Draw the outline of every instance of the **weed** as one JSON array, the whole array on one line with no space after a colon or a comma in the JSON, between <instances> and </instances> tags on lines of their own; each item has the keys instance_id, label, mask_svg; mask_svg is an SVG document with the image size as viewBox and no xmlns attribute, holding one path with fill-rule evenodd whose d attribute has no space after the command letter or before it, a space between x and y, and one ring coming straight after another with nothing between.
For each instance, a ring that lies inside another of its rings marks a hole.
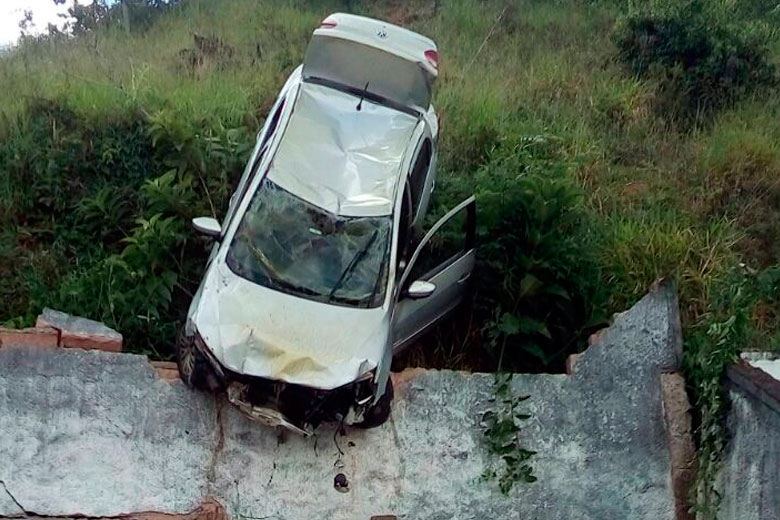
<instances>
[{"instance_id":1,"label":"weed","mask_svg":"<svg viewBox=\"0 0 780 520\"><path fill-rule=\"evenodd\" d=\"M494 407L483 414L481 420L487 450L490 456L499 459L488 464L481 477L484 481L497 481L502 494L508 494L516 483L532 483L536 481L530 461L535 452L522 447L520 436L522 422L529 419L530 415L522 412L519 405L530 396L514 396L511 387L511 374L496 373L494 383Z\"/></svg>"}]
</instances>

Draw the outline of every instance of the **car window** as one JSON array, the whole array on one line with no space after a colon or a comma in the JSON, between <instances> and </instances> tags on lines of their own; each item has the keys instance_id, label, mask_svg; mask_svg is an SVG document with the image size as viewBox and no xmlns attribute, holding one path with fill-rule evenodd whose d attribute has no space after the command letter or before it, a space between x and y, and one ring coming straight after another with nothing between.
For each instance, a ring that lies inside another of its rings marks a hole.
<instances>
[{"instance_id":1,"label":"car window","mask_svg":"<svg viewBox=\"0 0 780 520\"><path fill-rule=\"evenodd\" d=\"M352 89L362 91L368 82L370 93L400 105L418 110L427 110L430 105L433 78L420 64L381 49L342 38L320 35L314 35L308 45L304 59L303 75L306 80L316 78L340 84Z\"/></svg>"},{"instance_id":2,"label":"car window","mask_svg":"<svg viewBox=\"0 0 780 520\"><path fill-rule=\"evenodd\" d=\"M267 130L263 137L263 141L261 145L261 148L266 145L274 134L278 125L286 100L282 100L278 107L271 117Z\"/></svg>"},{"instance_id":3,"label":"car window","mask_svg":"<svg viewBox=\"0 0 780 520\"><path fill-rule=\"evenodd\" d=\"M468 230L467 225L468 211L460 211L446 222L431 238L424 246L416 260L406 281L405 285L417 280L429 280L453 262L468 249Z\"/></svg>"},{"instance_id":4,"label":"car window","mask_svg":"<svg viewBox=\"0 0 780 520\"><path fill-rule=\"evenodd\" d=\"M412 202L411 189L408 181L405 186L401 207L401 212L399 220L397 251L397 274L400 276L413 250L411 242L413 231L411 227L411 210Z\"/></svg>"},{"instance_id":5,"label":"car window","mask_svg":"<svg viewBox=\"0 0 780 520\"><path fill-rule=\"evenodd\" d=\"M423 192L431 160L432 147L430 140L426 138L423 142L410 173L410 184L412 195L412 211L416 218Z\"/></svg>"},{"instance_id":6,"label":"car window","mask_svg":"<svg viewBox=\"0 0 780 520\"><path fill-rule=\"evenodd\" d=\"M375 307L381 305L386 293L390 236L393 216L369 217L347 217L332 214L293 195L268 179L264 179L254 195L231 243L226 258L227 264L237 275L264 286L301 297L323 302L360 307Z\"/></svg>"}]
</instances>

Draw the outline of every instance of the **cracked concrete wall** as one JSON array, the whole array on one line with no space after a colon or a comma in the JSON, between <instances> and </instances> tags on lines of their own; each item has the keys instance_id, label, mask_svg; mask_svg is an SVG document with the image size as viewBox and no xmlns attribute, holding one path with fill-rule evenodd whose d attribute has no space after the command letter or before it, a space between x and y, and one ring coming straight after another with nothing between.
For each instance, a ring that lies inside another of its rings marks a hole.
<instances>
[{"instance_id":1,"label":"cracked concrete wall","mask_svg":"<svg viewBox=\"0 0 780 520\"><path fill-rule=\"evenodd\" d=\"M674 518L674 502L669 480L670 462L662 412L660 373L677 369L680 355L679 316L674 288L663 284L626 312L617 316L614 325L579 359L574 375L514 375L512 383L516 393L532 396L523 406L532 416L523 430L525 447L539 452L532 460L538 483L517 485L506 497L493 484L478 481L486 463L479 418L489 405L493 379L491 375L443 371L408 370L395 376L396 398L391 421L374 430L347 429L346 436L337 435L332 427L322 426L313 438L279 437L274 431L247 420L223 400L190 391L181 384L160 381L144 357L91 351L45 351L26 349L0 349L0 478L28 514L64 516L114 516L135 511L185 512L195 509L207 495L217 498L233 517L365 519L382 514L414 519L487 518L525 519L662 520ZM332 487L335 474L346 474L351 491L341 494ZM18 515L18 508L0 495L0 515Z\"/></svg>"},{"instance_id":2,"label":"cracked concrete wall","mask_svg":"<svg viewBox=\"0 0 780 520\"><path fill-rule=\"evenodd\" d=\"M8 516L20 516L25 514L25 512L12 494L7 489L4 482L0 480L0 514Z\"/></svg>"},{"instance_id":3,"label":"cracked concrete wall","mask_svg":"<svg viewBox=\"0 0 780 520\"><path fill-rule=\"evenodd\" d=\"M780 520L780 383L756 368L741 365L728 368L727 375L730 385L729 395L731 403L728 420L730 436L725 455L719 485L723 499L720 509L720 518L724 520Z\"/></svg>"}]
</instances>

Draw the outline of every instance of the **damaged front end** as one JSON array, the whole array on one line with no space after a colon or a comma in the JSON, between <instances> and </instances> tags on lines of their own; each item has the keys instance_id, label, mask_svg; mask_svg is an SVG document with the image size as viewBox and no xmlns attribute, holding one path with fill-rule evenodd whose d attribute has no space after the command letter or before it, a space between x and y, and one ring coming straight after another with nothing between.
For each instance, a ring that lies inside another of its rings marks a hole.
<instances>
[{"instance_id":1,"label":"damaged front end","mask_svg":"<svg viewBox=\"0 0 780 520\"><path fill-rule=\"evenodd\" d=\"M305 436L311 435L320 422L337 421L347 424L356 424L362 421L364 413L373 401L374 387L371 373L367 373L365 377L355 382L333 390L323 390L255 377L237 376L227 387L228 400L249 418L272 427L283 427Z\"/></svg>"},{"instance_id":2,"label":"damaged front end","mask_svg":"<svg viewBox=\"0 0 780 520\"><path fill-rule=\"evenodd\" d=\"M226 391L228 400L250 419L274 427L282 427L305 436L311 435L321 422L339 422L350 425L362 423L374 404L377 388L375 380L375 370L368 371L350 383L331 389L324 389L235 372L221 363L209 348L198 333L181 335L178 344L180 373L185 382L197 388L214 392Z\"/></svg>"}]
</instances>

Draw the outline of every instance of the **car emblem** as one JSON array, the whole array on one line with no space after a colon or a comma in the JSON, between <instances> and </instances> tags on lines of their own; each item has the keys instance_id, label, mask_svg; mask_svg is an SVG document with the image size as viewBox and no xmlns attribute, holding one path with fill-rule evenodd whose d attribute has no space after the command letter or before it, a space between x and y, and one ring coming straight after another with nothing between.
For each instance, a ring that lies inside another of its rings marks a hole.
<instances>
[{"instance_id":1,"label":"car emblem","mask_svg":"<svg viewBox=\"0 0 780 520\"><path fill-rule=\"evenodd\" d=\"M377 32L377 36L381 39L385 39L387 37L387 33L384 27L383 27Z\"/></svg>"}]
</instances>

